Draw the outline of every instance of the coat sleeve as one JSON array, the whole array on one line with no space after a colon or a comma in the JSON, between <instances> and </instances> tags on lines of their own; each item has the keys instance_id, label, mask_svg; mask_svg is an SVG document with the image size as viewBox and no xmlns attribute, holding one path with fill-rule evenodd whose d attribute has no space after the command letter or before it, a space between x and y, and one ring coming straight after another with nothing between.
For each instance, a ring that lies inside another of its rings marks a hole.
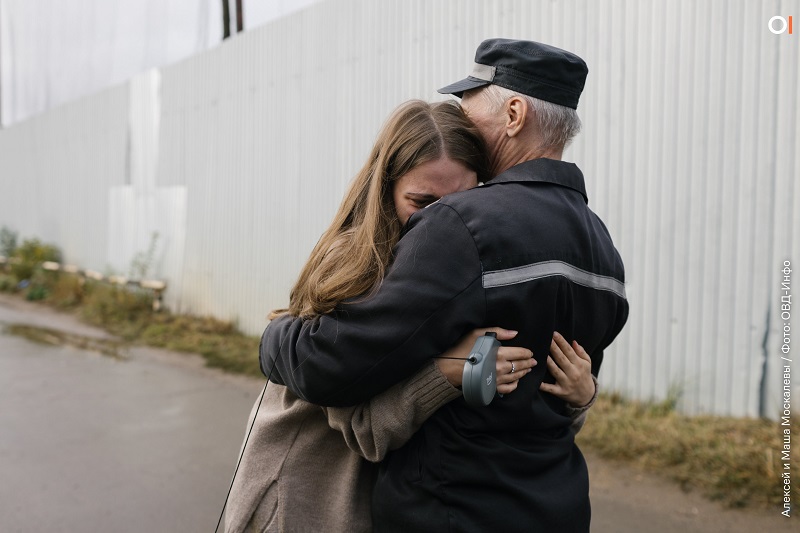
<instances>
[{"instance_id":1,"label":"coat sleeve","mask_svg":"<svg viewBox=\"0 0 800 533\"><path fill-rule=\"evenodd\" d=\"M395 247L393 262L382 283L373 294L340 305L332 313L307 320L286 316L273 320L263 334L260 352L262 371L273 381L284 385L306 401L326 406L347 406L361 403L410 376L432 357L442 353L468 331L482 325L486 318L486 305L482 284L482 270L477 250L471 234L457 213L448 204L436 203L411 217L408 230Z\"/></svg>"},{"instance_id":2,"label":"coat sleeve","mask_svg":"<svg viewBox=\"0 0 800 533\"><path fill-rule=\"evenodd\" d=\"M330 427L341 432L349 448L369 461L376 462L383 460L387 453L404 445L427 419L438 409L454 399L461 396L461 391L451 385L440 371L434 362L430 362L410 378L405 380L365 402L353 407L325 408Z\"/></svg>"}]
</instances>

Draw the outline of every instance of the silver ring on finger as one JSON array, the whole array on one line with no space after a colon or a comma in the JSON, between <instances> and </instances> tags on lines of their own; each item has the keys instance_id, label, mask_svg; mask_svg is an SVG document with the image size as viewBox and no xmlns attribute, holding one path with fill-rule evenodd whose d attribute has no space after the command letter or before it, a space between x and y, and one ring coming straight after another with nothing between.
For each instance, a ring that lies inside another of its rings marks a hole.
<instances>
[{"instance_id":1,"label":"silver ring on finger","mask_svg":"<svg viewBox=\"0 0 800 533\"><path fill-rule=\"evenodd\" d=\"M515 371L515 364L512 360L511 365L511 372L509 373L514 373Z\"/></svg>"}]
</instances>

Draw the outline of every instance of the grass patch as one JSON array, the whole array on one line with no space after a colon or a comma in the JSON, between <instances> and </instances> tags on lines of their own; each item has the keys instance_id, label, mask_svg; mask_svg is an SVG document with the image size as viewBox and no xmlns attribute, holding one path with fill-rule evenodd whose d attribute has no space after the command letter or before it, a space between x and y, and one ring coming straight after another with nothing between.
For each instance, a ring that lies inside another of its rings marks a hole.
<instances>
[{"instance_id":1,"label":"grass patch","mask_svg":"<svg viewBox=\"0 0 800 533\"><path fill-rule=\"evenodd\" d=\"M127 342L199 354L204 357L208 366L246 375L261 377L258 354L259 338L244 335L230 323L213 318L182 315L174 315L164 310L156 312L152 310L153 296L149 291L121 287L83 279L74 275L57 272L40 271L33 272L26 288L20 289L17 282L7 275L1 279L4 292L14 292L30 300L38 300L59 309L76 313L83 321L102 328ZM55 335L48 331L47 335Z\"/></svg>"},{"instance_id":2,"label":"grass patch","mask_svg":"<svg viewBox=\"0 0 800 533\"><path fill-rule=\"evenodd\" d=\"M145 291L134 291L104 284L86 282L79 313L86 322L99 326L128 341L178 351L196 353L204 357L207 365L232 372L261 377L258 355L259 338L243 335L231 323L212 318L186 315L174 315L166 311L153 312L152 307L152 295Z\"/></svg>"},{"instance_id":3,"label":"grass patch","mask_svg":"<svg viewBox=\"0 0 800 533\"><path fill-rule=\"evenodd\" d=\"M730 507L747 507L772 508L782 506L784 493L781 473L785 472L781 458L783 432L779 423L767 420L710 416L683 416L674 411L674 398L658 404L628 401L617 395L601 395L591 410L586 424L577 439L579 444L593 450L604 458L630 461L645 470L665 475L677 482L686 490L694 489ZM792 478L797 480L800 454L796 445L791 454ZM792 501L800 501L800 484L793 483ZM791 440L797 443L800 432L793 423Z\"/></svg>"}]
</instances>

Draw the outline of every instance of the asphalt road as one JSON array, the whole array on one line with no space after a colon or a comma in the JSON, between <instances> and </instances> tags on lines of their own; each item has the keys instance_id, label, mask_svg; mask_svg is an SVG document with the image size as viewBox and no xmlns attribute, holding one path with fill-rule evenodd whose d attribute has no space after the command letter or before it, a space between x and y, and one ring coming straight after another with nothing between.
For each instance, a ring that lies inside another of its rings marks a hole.
<instances>
[{"instance_id":1,"label":"asphalt road","mask_svg":"<svg viewBox=\"0 0 800 533\"><path fill-rule=\"evenodd\" d=\"M124 361L68 346L46 346L13 336L0 334L0 532L89 531L116 532L176 532L213 531L225 497L249 411L261 387L257 381L226 378L203 368L199 359L140 349L131 350Z\"/></svg>"},{"instance_id":2,"label":"asphalt road","mask_svg":"<svg viewBox=\"0 0 800 533\"><path fill-rule=\"evenodd\" d=\"M249 410L264 383L259 380L236 377L204 368L199 357L142 348L130 348L121 360L70 345L50 346L0 332L0 532L71 532L213 532L233 471ZM592 487L593 531L601 533L797 531L797 517L787 521L777 512L730 511L681 490L665 480L637 472L626 465L605 462L587 452ZM97 338L108 337L104 332L78 323L73 317L0 294L0 329L12 324L31 324Z\"/></svg>"}]
</instances>

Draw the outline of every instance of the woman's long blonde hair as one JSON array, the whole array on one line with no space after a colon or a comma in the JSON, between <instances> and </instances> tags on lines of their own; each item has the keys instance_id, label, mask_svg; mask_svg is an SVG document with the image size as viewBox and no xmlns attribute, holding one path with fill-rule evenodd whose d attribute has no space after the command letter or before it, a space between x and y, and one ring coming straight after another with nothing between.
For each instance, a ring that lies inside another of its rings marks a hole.
<instances>
[{"instance_id":1,"label":"woman's long blonde hair","mask_svg":"<svg viewBox=\"0 0 800 533\"><path fill-rule=\"evenodd\" d=\"M401 227L394 204L392 190L394 182L420 164L439 159L443 154L476 172L479 182L488 180L488 162L483 138L455 102L427 103L416 99L403 104L392 113L381 130L367 162L354 179L332 222L313 250L290 294L290 308L271 312L270 319L287 312L291 315L306 318L330 312L342 301L362 295L368 295L382 280L392 257L392 251L399 238Z\"/></svg>"}]
</instances>

